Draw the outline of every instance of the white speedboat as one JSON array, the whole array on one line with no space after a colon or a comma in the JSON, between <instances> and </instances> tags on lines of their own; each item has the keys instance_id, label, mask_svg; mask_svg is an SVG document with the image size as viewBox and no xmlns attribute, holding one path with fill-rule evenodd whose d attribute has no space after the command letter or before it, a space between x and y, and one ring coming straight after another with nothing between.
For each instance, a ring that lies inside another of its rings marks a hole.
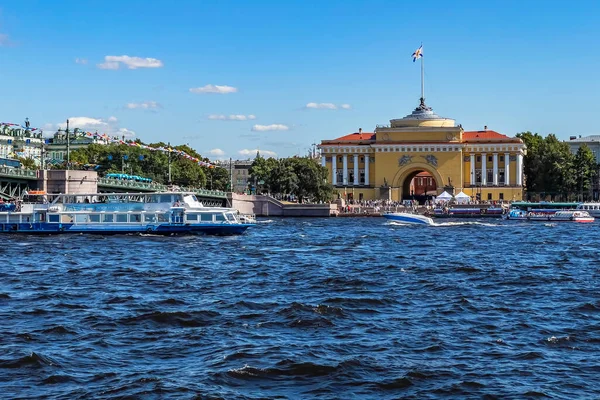
<instances>
[{"instance_id":1,"label":"white speedboat","mask_svg":"<svg viewBox=\"0 0 600 400\"><path fill-rule=\"evenodd\" d=\"M397 222L411 224L416 224L433 225L434 221L429 217L424 216L424 215L408 213L404 212L392 212L388 213L384 213L383 215L386 219Z\"/></svg>"}]
</instances>

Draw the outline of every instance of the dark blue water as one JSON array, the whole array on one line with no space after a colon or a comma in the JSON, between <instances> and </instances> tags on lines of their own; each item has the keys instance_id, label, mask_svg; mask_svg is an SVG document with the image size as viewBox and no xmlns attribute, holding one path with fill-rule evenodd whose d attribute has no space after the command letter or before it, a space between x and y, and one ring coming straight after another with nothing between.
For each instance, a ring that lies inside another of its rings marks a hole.
<instances>
[{"instance_id":1,"label":"dark blue water","mask_svg":"<svg viewBox=\"0 0 600 400\"><path fill-rule=\"evenodd\" d=\"M238 399L279 398L361 399L432 398L515 398L592 399L600 396L600 224L547 224L492 221L444 223L436 227L391 225L380 218L332 219L277 219L263 223L238 237L67 236L31 237L2 236L0 279L0 391L2 398L54 398L58 399L159 398Z\"/></svg>"}]
</instances>

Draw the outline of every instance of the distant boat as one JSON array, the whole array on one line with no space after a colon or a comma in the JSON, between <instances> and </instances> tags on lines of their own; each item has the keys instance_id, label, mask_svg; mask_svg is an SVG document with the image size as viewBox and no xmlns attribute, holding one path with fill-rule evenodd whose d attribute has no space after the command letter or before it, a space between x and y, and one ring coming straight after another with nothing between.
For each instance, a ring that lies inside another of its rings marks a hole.
<instances>
[{"instance_id":1,"label":"distant boat","mask_svg":"<svg viewBox=\"0 0 600 400\"><path fill-rule=\"evenodd\" d=\"M532 221L540 221L559 222L566 221L582 223L589 223L594 222L595 218L586 211L574 210L562 210L552 214L539 213L531 212L527 213L527 220Z\"/></svg>"},{"instance_id":2,"label":"distant boat","mask_svg":"<svg viewBox=\"0 0 600 400\"><path fill-rule=\"evenodd\" d=\"M412 224L433 225L434 221L429 217L423 216L425 215L407 213L405 212L392 212L388 213L384 213L382 216L389 220L402 223Z\"/></svg>"},{"instance_id":3,"label":"distant boat","mask_svg":"<svg viewBox=\"0 0 600 400\"><path fill-rule=\"evenodd\" d=\"M588 202L584 203L578 204L576 209L579 210L587 211L591 216L596 217L600 217L600 203L598 202Z\"/></svg>"}]
</instances>

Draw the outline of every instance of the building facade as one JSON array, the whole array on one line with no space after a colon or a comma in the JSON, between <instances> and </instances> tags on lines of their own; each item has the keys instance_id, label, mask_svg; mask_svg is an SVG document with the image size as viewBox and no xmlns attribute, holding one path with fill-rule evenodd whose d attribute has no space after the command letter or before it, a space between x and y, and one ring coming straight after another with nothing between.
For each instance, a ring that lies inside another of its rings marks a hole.
<instances>
[{"instance_id":1,"label":"building facade","mask_svg":"<svg viewBox=\"0 0 600 400\"><path fill-rule=\"evenodd\" d=\"M521 200L523 196L523 159L527 149L519 138L512 138L492 130L466 131L452 119L439 117L422 100L420 105L409 116L391 120L389 125L376 127L375 132L369 133L360 131L332 140L323 140L319 146L321 153L321 164L328 168L330 181L340 196L361 200L382 199L400 201L412 198L414 190L413 178L425 172L433 178L432 186L425 190L441 194L444 190L457 194L462 191L476 200Z\"/></svg>"},{"instance_id":2,"label":"building facade","mask_svg":"<svg viewBox=\"0 0 600 400\"><path fill-rule=\"evenodd\" d=\"M591 135L583 137L571 136L569 141L567 142L569 146L572 153L576 154L579 149L580 145L586 144L591 150L594 155L597 164L600 164L600 135Z\"/></svg>"},{"instance_id":3,"label":"building facade","mask_svg":"<svg viewBox=\"0 0 600 400\"><path fill-rule=\"evenodd\" d=\"M34 130L18 127L15 128L8 125L0 125L0 158L31 158L35 160L38 166L41 159L42 149L44 141L41 131Z\"/></svg>"},{"instance_id":4,"label":"building facade","mask_svg":"<svg viewBox=\"0 0 600 400\"><path fill-rule=\"evenodd\" d=\"M109 139L107 135L92 134L92 133L81 131L77 129L68 132L60 129L54 134L52 138L48 139L46 148L47 154L47 158L52 162L62 162L67 159L67 151L72 151L89 146L91 144L101 144L105 145L109 143Z\"/></svg>"},{"instance_id":5,"label":"building facade","mask_svg":"<svg viewBox=\"0 0 600 400\"><path fill-rule=\"evenodd\" d=\"M250 177L249 170L252 164L253 160L233 160L231 161L215 161L214 164L223 168L230 172L230 178L233 184L232 190L236 193L246 193L255 183L250 181Z\"/></svg>"}]
</instances>

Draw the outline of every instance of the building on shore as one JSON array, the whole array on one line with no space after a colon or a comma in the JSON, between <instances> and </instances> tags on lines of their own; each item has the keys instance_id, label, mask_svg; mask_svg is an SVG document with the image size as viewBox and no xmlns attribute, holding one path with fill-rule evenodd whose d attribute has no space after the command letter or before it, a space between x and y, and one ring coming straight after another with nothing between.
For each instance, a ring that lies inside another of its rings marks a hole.
<instances>
[{"instance_id":1,"label":"building on shore","mask_svg":"<svg viewBox=\"0 0 600 400\"><path fill-rule=\"evenodd\" d=\"M44 139L42 135L42 131L25 128L17 126L5 125L0 125L0 158L31 158L35 160L38 165L41 158L42 151L42 147L44 143Z\"/></svg>"},{"instance_id":2,"label":"building on shore","mask_svg":"<svg viewBox=\"0 0 600 400\"><path fill-rule=\"evenodd\" d=\"M427 193L440 195L444 190L457 195L461 190L475 200L490 201L523 200L523 158L526 153L526 147L520 138L507 136L486 128L479 131L466 131L452 119L438 116L426 105L422 96L420 104L413 112L405 117L391 120L389 125L378 125L374 132L368 133L361 130L332 140L322 140L319 146L322 165L328 168L330 181L339 195L347 199L363 200L382 199L396 201L411 199L421 200L427 197ZM424 181L413 182L414 177L429 178L424 195L420 199L414 189Z\"/></svg>"},{"instance_id":3,"label":"building on shore","mask_svg":"<svg viewBox=\"0 0 600 400\"><path fill-rule=\"evenodd\" d=\"M254 183L250 181L250 177L249 170L253 162L252 160L228 160L224 161L215 161L214 164L227 170L230 174L230 178L233 184L232 191L236 193L246 193Z\"/></svg>"},{"instance_id":4,"label":"building on shore","mask_svg":"<svg viewBox=\"0 0 600 400\"><path fill-rule=\"evenodd\" d=\"M580 147L585 144L589 147L593 154L596 160L596 164L600 164L600 135L592 135L583 137L580 135L579 137L575 136L571 136L569 141L566 142L569 146L572 153L576 154Z\"/></svg>"},{"instance_id":5,"label":"building on shore","mask_svg":"<svg viewBox=\"0 0 600 400\"><path fill-rule=\"evenodd\" d=\"M76 129L69 131L59 129L53 136L47 140L46 151L51 162L64 162L67 158L67 149L71 152L78 149L84 148L92 144L101 144L105 145L109 143L109 137L106 135L93 134L88 132L82 131L76 128Z\"/></svg>"}]
</instances>

